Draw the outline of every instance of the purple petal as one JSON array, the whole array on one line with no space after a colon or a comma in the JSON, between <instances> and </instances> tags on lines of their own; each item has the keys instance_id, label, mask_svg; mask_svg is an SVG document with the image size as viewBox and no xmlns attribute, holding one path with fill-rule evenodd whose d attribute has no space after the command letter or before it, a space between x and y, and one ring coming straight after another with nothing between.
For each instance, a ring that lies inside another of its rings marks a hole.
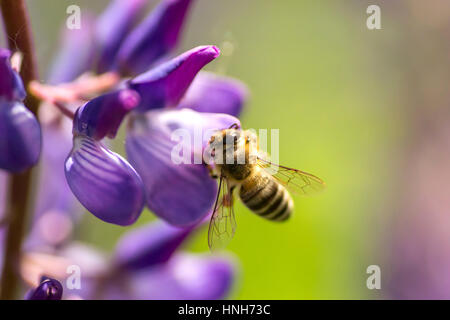
<instances>
[{"instance_id":1,"label":"purple petal","mask_svg":"<svg viewBox=\"0 0 450 320\"><path fill-rule=\"evenodd\" d=\"M118 267L130 270L138 270L150 267L159 264L165 263L179 247L191 232L193 228L176 228L162 221L158 221L130 232L123 236L116 248L115 260Z\"/></svg>"},{"instance_id":2,"label":"purple petal","mask_svg":"<svg viewBox=\"0 0 450 320\"><path fill-rule=\"evenodd\" d=\"M185 17L192 0L163 0L139 26L128 35L119 51L118 56L119 62L124 72L128 74L138 74L146 70L157 60L170 52L176 46Z\"/></svg>"},{"instance_id":3,"label":"purple petal","mask_svg":"<svg viewBox=\"0 0 450 320\"><path fill-rule=\"evenodd\" d=\"M81 29L69 29L64 25L60 39L60 47L53 61L48 78L48 82L52 84L57 84L71 81L90 69L94 60L96 47L94 35L94 18L88 13L83 11L81 18Z\"/></svg>"},{"instance_id":4,"label":"purple petal","mask_svg":"<svg viewBox=\"0 0 450 320\"><path fill-rule=\"evenodd\" d=\"M0 169L4 169L10 172L21 172L36 164L39 159L41 147L41 131L39 123L34 115L20 102L8 102L0 101Z\"/></svg>"},{"instance_id":5,"label":"purple petal","mask_svg":"<svg viewBox=\"0 0 450 320\"><path fill-rule=\"evenodd\" d=\"M167 265L134 275L129 284L133 292L132 299L173 300L214 300L227 298L232 288L236 268L232 260L226 257L194 255L190 254L178 254L171 259Z\"/></svg>"},{"instance_id":6,"label":"purple petal","mask_svg":"<svg viewBox=\"0 0 450 320\"><path fill-rule=\"evenodd\" d=\"M127 89L106 94L98 97L88 102L77 110L74 121L74 133L88 136L96 140L100 140L107 136L110 138L114 138L123 119L127 113L138 105L140 100L138 93L132 90Z\"/></svg>"},{"instance_id":7,"label":"purple petal","mask_svg":"<svg viewBox=\"0 0 450 320\"><path fill-rule=\"evenodd\" d=\"M130 0L126 1L120 0L114 0L97 20L96 29L96 42L100 48L100 52L98 62L98 72L101 73L108 71L114 68L116 55L121 44L132 27L142 10L147 5L148 1L146 0Z\"/></svg>"},{"instance_id":8,"label":"purple petal","mask_svg":"<svg viewBox=\"0 0 450 320\"><path fill-rule=\"evenodd\" d=\"M191 86L177 108L190 108L196 111L202 112L221 113L229 114L237 117L241 112L244 104L248 97L248 89L244 83L236 79L216 75L209 72L200 72L193 82Z\"/></svg>"},{"instance_id":9,"label":"purple petal","mask_svg":"<svg viewBox=\"0 0 450 320\"><path fill-rule=\"evenodd\" d=\"M49 246L53 247L59 245L70 237L73 229L73 225L77 222L82 212L80 205L72 193L66 181L64 170L64 165L67 155L71 151L73 138L70 129L72 122L68 119L64 119L57 123L46 123L42 125L43 142L43 146L41 154L38 185L36 187L37 196L33 219L32 229L27 238L26 249L33 249Z\"/></svg>"},{"instance_id":10,"label":"purple petal","mask_svg":"<svg viewBox=\"0 0 450 320\"><path fill-rule=\"evenodd\" d=\"M85 136L75 136L73 148L65 163L65 173L68 184L74 194L85 208L101 220L111 223L124 226L129 225L135 222L139 216L143 208L144 202L144 197L142 181L138 175L125 159L107 149L102 143Z\"/></svg>"},{"instance_id":11,"label":"purple petal","mask_svg":"<svg viewBox=\"0 0 450 320\"><path fill-rule=\"evenodd\" d=\"M63 292L63 288L61 284L58 280L45 277L44 276L39 286L35 289L30 290L27 294L26 297L27 300L61 300Z\"/></svg>"},{"instance_id":12,"label":"purple petal","mask_svg":"<svg viewBox=\"0 0 450 320\"><path fill-rule=\"evenodd\" d=\"M175 58L133 79L128 83L129 87L137 91L141 96L141 102L137 110L144 112L152 109L176 106L184 95L197 73L207 64L219 56L220 52L218 48L214 46L201 46L190 50Z\"/></svg>"},{"instance_id":13,"label":"purple petal","mask_svg":"<svg viewBox=\"0 0 450 320\"><path fill-rule=\"evenodd\" d=\"M207 169L202 163L202 152L213 131L230 127L234 122L239 124L239 120L229 115L221 114L200 113L187 109L181 110L158 110L136 115L131 121L126 141L126 147L128 158L143 180L145 186L147 205L156 215L173 225L187 227L197 223L208 214L214 202L217 190L217 183L211 178ZM171 140L172 133L178 129L184 129L192 137L200 137L193 146L188 158L193 159L199 164L182 163L178 165L172 161L172 150L178 143Z\"/></svg>"},{"instance_id":14,"label":"purple petal","mask_svg":"<svg viewBox=\"0 0 450 320\"><path fill-rule=\"evenodd\" d=\"M12 69L10 62L10 51L5 49L0 48L0 100L18 101L22 101L25 99L26 93L21 79L17 72Z\"/></svg>"}]
</instances>

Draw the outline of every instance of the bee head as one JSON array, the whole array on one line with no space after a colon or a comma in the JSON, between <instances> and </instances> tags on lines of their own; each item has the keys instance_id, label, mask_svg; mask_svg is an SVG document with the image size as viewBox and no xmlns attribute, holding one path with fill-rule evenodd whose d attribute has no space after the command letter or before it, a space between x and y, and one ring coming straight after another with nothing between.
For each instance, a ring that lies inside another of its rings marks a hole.
<instances>
[{"instance_id":1,"label":"bee head","mask_svg":"<svg viewBox=\"0 0 450 320\"><path fill-rule=\"evenodd\" d=\"M217 150L221 149L225 151L231 148L236 149L238 144L241 140L242 135L241 130L235 129L228 129L224 130L218 131L214 134L213 134L209 142L211 148Z\"/></svg>"}]
</instances>

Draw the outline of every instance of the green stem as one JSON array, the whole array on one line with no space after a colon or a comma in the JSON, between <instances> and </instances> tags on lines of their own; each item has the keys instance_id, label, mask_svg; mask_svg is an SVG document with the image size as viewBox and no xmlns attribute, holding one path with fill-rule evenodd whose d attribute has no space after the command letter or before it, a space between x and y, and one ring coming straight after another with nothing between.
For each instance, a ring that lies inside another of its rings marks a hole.
<instances>
[{"instance_id":1,"label":"green stem","mask_svg":"<svg viewBox=\"0 0 450 320\"><path fill-rule=\"evenodd\" d=\"M32 170L30 169L23 173L11 175L9 183L7 208L6 209L7 227L4 252L5 256L0 285L0 299L14 299L20 282L20 268L21 250L24 232L27 220L27 212L31 198L31 192ZM6 32L8 37L8 46L13 51L20 51L23 55L23 60L21 68L21 76L26 89L31 81L37 79L37 70L34 53L31 30L28 15L25 4L23 0L0 0L0 7ZM32 112L36 114L40 102L29 93L24 103Z\"/></svg>"}]
</instances>

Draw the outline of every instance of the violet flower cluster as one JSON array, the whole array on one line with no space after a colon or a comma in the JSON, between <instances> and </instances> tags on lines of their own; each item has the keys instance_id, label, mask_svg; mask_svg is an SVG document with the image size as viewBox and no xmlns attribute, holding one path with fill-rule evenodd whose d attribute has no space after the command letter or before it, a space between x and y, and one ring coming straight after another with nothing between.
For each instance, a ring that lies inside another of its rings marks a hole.
<instances>
[{"instance_id":1,"label":"violet flower cluster","mask_svg":"<svg viewBox=\"0 0 450 320\"><path fill-rule=\"evenodd\" d=\"M47 82L53 85L46 92L79 88L94 73L101 75L114 74L119 80L105 90L89 91L86 98L83 91L74 99L65 101L67 110L74 110L72 123L50 104L61 105L54 96L50 99L37 95L43 102L39 123L36 118L23 104L25 92L20 78L9 62L10 51L0 49L0 168L11 173L25 170L36 164L41 156L41 178L38 183L37 202L30 231L24 246L23 270L34 270L29 274L21 275L33 288L26 296L30 299L80 298L131 299L218 299L227 297L236 273L235 264L226 256L179 253L179 248L191 234L209 218L217 192L217 182L210 177L207 167L202 164L177 164L171 161L171 152L176 143L171 137L174 130L183 129L193 134L197 130L204 132L224 129L240 123L238 119L248 95L246 86L237 80L201 70L220 55L219 49L212 45L199 46L178 55L174 53L193 0L163 0L140 22L140 14L147 5L147 0L114 0L98 18L84 13L81 30L64 30L60 49L55 59ZM79 204L96 217L108 223L127 227L135 223L146 207L162 220L132 231L122 236L112 257L72 241L80 210ZM69 262L81 266L83 271L82 289L69 289L64 282L67 276L63 267ZM125 120L126 124L126 158L111 150L109 139L114 139ZM192 157L206 147L209 137L204 135L201 145L192 150Z\"/></svg>"},{"instance_id":2,"label":"violet flower cluster","mask_svg":"<svg viewBox=\"0 0 450 320\"><path fill-rule=\"evenodd\" d=\"M11 52L5 49L0 49L0 149L0 169L6 170L10 172L21 172L34 165L38 162L40 154L41 144L41 131L39 123L34 115L27 109L23 103L26 95L21 78L18 74L12 67L10 61Z\"/></svg>"}]
</instances>

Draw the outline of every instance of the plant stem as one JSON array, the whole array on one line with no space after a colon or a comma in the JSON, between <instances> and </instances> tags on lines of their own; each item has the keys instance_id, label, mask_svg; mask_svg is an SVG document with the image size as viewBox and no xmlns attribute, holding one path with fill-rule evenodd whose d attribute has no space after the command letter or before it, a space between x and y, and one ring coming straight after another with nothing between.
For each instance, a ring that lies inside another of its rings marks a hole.
<instances>
[{"instance_id":1,"label":"plant stem","mask_svg":"<svg viewBox=\"0 0 450 320\"><path fill-rule=\"evenodd\" d=\"M8 223L5 242L5 256L0 286L0 299L12 299L16 298L16 292L18 287L20 276L19 277L22 241L27 220L27 211L31 197L31 190L32 170L30 169L23 173L11 175L9 183L7 208L6 211ZM13 51L20 51L23 55L23 61L20 73L25 86L28 92L28 84L33 80L37 79L37 70L34 53L31 31L27 12L24 0L0 0L0 7L6 32L8 36L8 46ZM35 114L37 113L39 102L36 98L28 94L24 104Z\"/></svg>"}]
</instances>

